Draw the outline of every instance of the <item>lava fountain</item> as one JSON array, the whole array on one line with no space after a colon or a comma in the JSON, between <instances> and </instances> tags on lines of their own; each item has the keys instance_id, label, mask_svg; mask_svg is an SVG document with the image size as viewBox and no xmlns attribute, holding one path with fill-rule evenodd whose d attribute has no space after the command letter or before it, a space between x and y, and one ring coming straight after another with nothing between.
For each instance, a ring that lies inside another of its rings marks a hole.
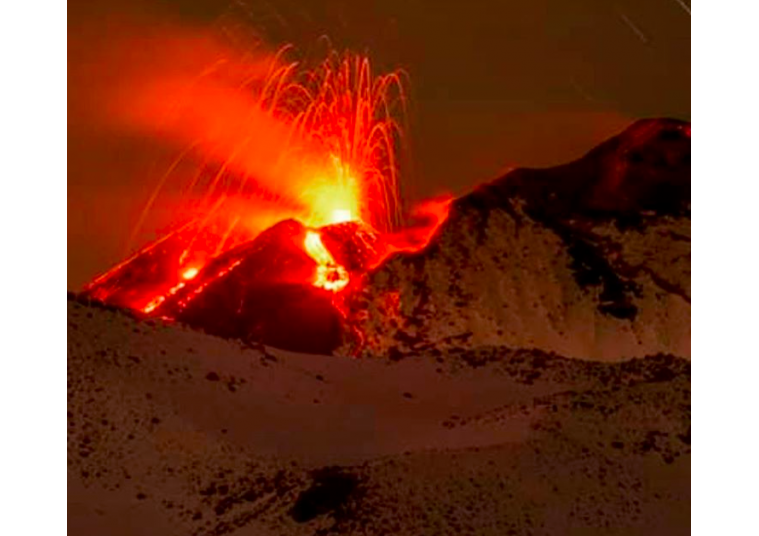
<instances>
[{"instance_id":1,"label":"lava fountain","mask_svg":"<svg viewBox=\"0 0 759 536\"><path fill-rule=\"evenodd\" d=\"M187 131L196 135L181 157L194 153L204 163L184 187L192 216L88 284L83 291L92 298L137 310L143 314L179 320L222 335L288 346L288 340L271 321L273 308L311 312L305 322L318 318L335 318L313 332L329 332L326 342L322 334L305 338L321 342L290 345L298 350L327 352L339 342L339 318L345 316L343 293L357 289L364 275L396 251L414 251L424 247L447 215L449 199L436 200L416 206L404 219L399 179L399 155L404 146L401 124L406 105L402 72L374 75L367 57L348 52L331 52L313 69L286 59L292 48L286 47L270 57L262 75L238 86L228 87L196 78L183 93L179 119L170 134L181 139ZM164 102L163 83L146 84L132 96L135 107L155 109L157 98ZM138 222L138 227L160 199L168 174L159 181Z\"/></svg>"}]
</instances>

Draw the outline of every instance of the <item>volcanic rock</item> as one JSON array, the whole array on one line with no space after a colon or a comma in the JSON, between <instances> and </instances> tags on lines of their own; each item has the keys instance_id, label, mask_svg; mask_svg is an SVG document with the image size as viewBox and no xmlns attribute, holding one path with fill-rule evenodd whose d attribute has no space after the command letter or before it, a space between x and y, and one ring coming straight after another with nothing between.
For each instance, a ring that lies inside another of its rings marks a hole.
<instances>
[{"instance_id":1,"label":"volcanic rock","mask_svg":"<svg viewBox=\"0 0 759 536\"><path fill-rule=\"evenodd\" d=\"M369 275L361 292L352 294L350 320L362 334L340 352L399 357L422 351L486 347L528 348L567 356L610 360L664 353L688 358L690 354L690 124L674 119L642 120L574 162L549 169L517 169L453 202L448 218L425 249L419 252L395 254Z\"/></svg>"},{"instance_id":2,"label":"volcanic rock","mask_svg":"<svg viewBox=\"0 0 759 536\"><path fill-rule=\"evenodd\" d=\"M182 282L182 274L177 271L177 267L183 264L204 264L215 250L219 249L218 236L223 233L227 247L233 247L250 239L241 227L236 227L229 232L219 230L215 225L193 220L177 228L172 230L156 241L152 242L118 265L85 286L82 293L87 297L116 306L138 310L142 310L157 296L164 295Z\"/></svg>"},{"instance_id":3,"label":"volcanic rock","mask_svg":"<svg viewBox=\"0 0 759 536\"><path fill-rule=\"evenodd\" d=\"M382 244L379 236L366 226L354 221L325 226L319 229L322 241L336 262L353 274L363 274L375 265L381 254Z\"/></svg>"},{"instance_id":4,"label":"volcanic rock","mask_svg":"<svg viewBox=\"0 0 759 536\"><path fill-rule=\"evenodd\" d=\"M169 297L153 312L153 316L170 318L218 336L238 339L251 343L261 343L291 350L318 353L331 353L341 342L341 319L338 311L333 305L333 293L311 285L317 264L303 249L307 228L297 221L285 220L266 230L255 239L241 245L214 259L202 269L198 275Z\"/></svg>"}]
</instances>

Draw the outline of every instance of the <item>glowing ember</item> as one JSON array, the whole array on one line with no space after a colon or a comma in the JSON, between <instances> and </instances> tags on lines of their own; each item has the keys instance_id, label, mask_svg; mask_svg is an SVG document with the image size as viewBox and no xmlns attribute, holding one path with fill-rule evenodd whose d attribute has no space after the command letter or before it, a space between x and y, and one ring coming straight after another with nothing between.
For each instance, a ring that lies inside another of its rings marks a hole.
<instances>
[{"instance_id":1,"label":"glowing ember","mask_svg":"<svg viewBox=\"0 0 759 536\"><path fill-rule=\"evenodd\" d=\"M196 268L192 267L187 269L182 273L182 278L185 280L190 280L194 278L198 273L199 272L198 268Z\"/></svg>"},{"instance_id":2,"label":"glowing ember","mask_svg":"<svg viewBox=\"0 0 759 536\"><path fill-rule=\"evenodd\" d=\"M169 297L174 295L183 288L184 288L186 283L182 282L171 288L168 293L164 294L158 296L145 306L142 310L144 313L148 314L152 312L159 306Z\"/></svg>"},{"instance_id":3,"label":"glowing ember","mask_svg":"<svg viewBox=\"0 0 759 536\"><path fill-rule=\"evenodd\" d=\"M336 263L333 257L325 247L318 232L309 230L306 235L304 243L304 247L309 256L317 263L317 269L315 278L313 282L314 286L335 292L342 290L347 286L350 280L347 270L342 266Z\"/></svg>"}]
</instances>

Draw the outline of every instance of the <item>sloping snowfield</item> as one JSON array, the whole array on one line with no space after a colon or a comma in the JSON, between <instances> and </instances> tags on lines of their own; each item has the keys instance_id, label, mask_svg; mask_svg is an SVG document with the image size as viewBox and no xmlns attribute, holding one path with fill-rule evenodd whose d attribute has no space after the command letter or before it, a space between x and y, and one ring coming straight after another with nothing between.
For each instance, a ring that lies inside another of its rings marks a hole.
<instances>
[{"instance_id":1,"label":"sloping snowfield","mask_svg":"<svg viewBox=\"0 0 759 536\"><path fill-rule=\"evenodd\" d=\"M251 348L174 325L136 320L125 313L68 297L68 411L69 531L79 535L151 535L512 534L688 534L690 530L690 362L666 354L614 363L583 361L535 351L490 348L439 351L398 360L299 355L266 348Z\"/></svg>"}]
</instances>

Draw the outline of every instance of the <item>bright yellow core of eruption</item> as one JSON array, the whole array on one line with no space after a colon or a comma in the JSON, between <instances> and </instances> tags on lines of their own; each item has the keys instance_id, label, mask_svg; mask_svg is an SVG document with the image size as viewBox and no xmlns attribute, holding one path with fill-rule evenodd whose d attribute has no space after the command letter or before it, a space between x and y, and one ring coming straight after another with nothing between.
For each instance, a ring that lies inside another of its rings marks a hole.
<instances>
[{"instance_id":1,"label":"bright yellow core of eruption","mask_svg":"<svg viewBox=\"0 0 759 536\"><path fill-rule=\"evenodd\" d=\"M350 166L342 162L332 154L331 165L320 173L316 173L307 186L301 193L301 200L309 209L310 214L301 220L309 226L315 227L361 220L363 215L362 204L367 202L361 188L361 183L351 171Z\"/></svg>"},{"instance_id":2,"label":"bright yellow core of eruption","mask_svg":"<svg viewBox=\"0 0 759 536\"><path fill-rule=\"evenodd\" d=\"M304 246L307 253L317 264L317 268L315 278L313 284L317 287L323 288L330 291L337 292L346 287L349 282L349 276L345 268L336 263L333 257L325 247L318 232L312 231L307 231Z\"/></svg>"},{"instance_id":3,"label":"bright yellow core of eruption","mask_svg":"<svg viewBox=\"0 0 759 536\"><path fill-rule=\"evenodd\" d=\"M342 209L337 209L332 212L331 223L335 224L347 222L352 221L353 218L350 210Z\"/></svg>"}]
</instances>

